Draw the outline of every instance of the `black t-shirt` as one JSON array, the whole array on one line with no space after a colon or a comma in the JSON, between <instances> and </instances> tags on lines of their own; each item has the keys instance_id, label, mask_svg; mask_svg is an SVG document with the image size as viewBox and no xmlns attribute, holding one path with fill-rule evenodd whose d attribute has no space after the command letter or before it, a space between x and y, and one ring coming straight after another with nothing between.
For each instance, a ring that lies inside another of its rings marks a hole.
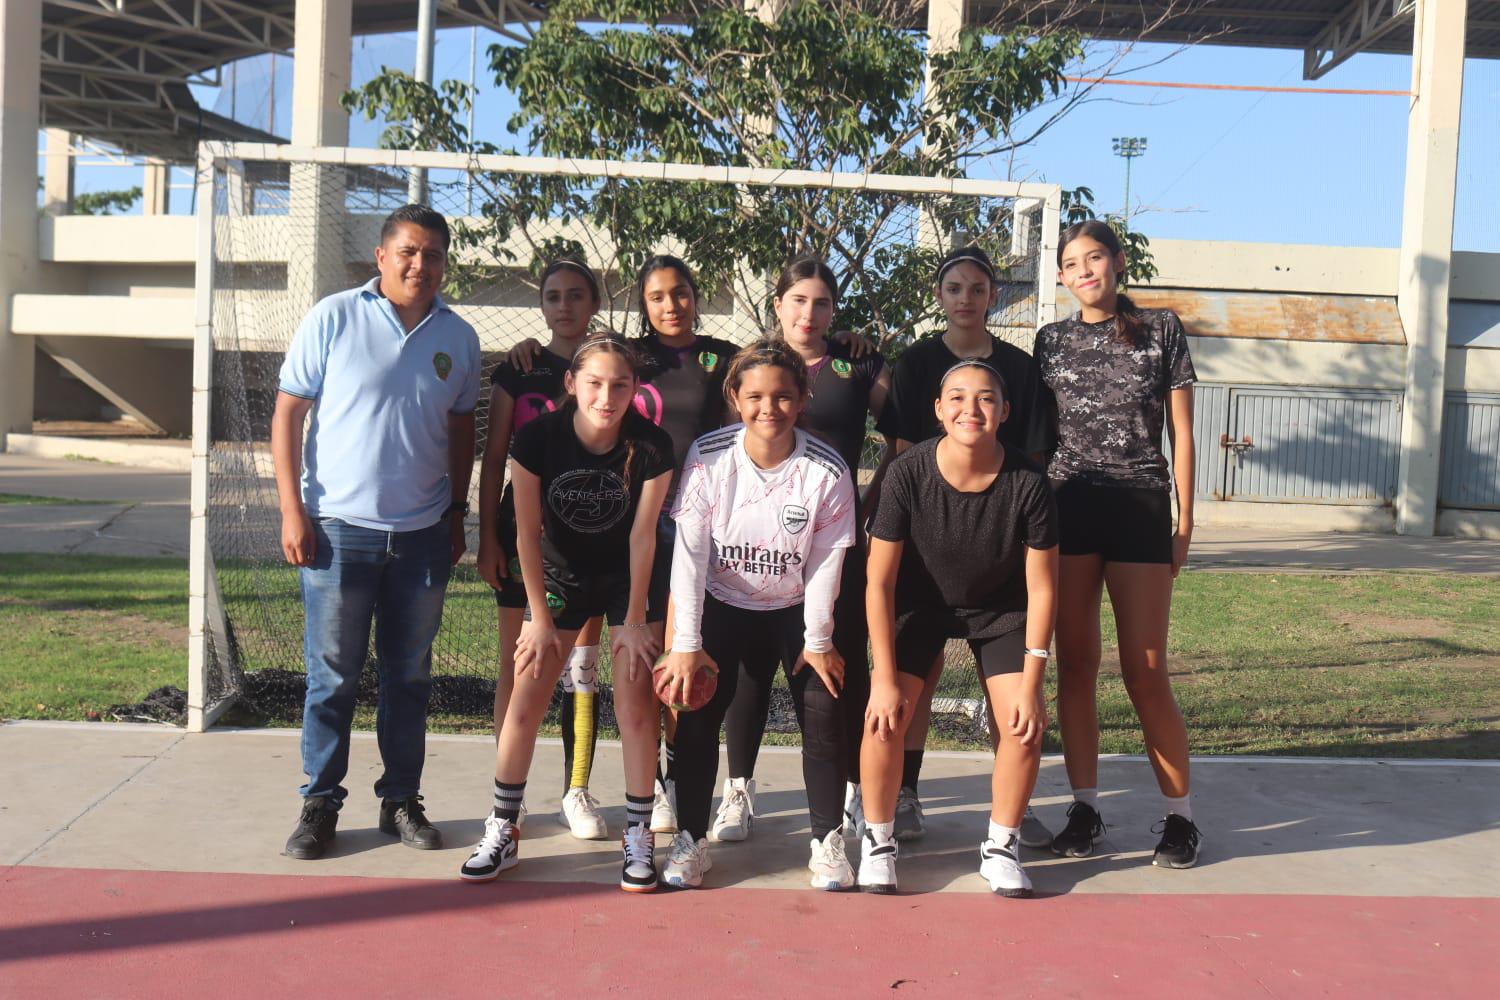
<instances>
[{"instance_id":1,"label":"black t-shirt","mask_svg":"<svg viewBox=\"0 0 1500 1000\"><path fill-rule=\"evenodd\" d=\"M934 613L963 622L969 639L999 637L1024 626L1027 606L1025 548L1046 549L1057 544L1055 503L1046 477L1036 465L1012 448L1006 448L1002 468L989 488L980 492L959 492L944 479L935 460L939 439L931 439L907 449L890 463L868 531L873 538L905 543L898 575L895 601L898 620L913 614Z\"/></svg>"},{"instance_id":2,"label":"black t-shirt","mask_svg":"<svg viewBox=\"0 0 1500 1000\"><path fill-rule=\"evenodd\" d=\"M492 372L491 383L503 389L514 401L511 429L511 443L513 447L516 432L541 415L558 409L565 401L564 377L570 366L570 361L544 348L534 359L531 372L525 372L507 362L502 362Z\"/></svg>"},{"instance_id":3,"label":"black t-shirt","mask_svg":"<svg viewBox=\"0 0 1500 1000\"><path fill-rule=\"evenodd\" d=\"M857 360L851 357L847 346L830 340L827 353L810 372L811 397L805 412L807 427L834 447L852 472L857 472L863 448L871 392L885 365L884 357L872 350Z\"/></svg>"},{"instance_id":4,"label":"black t-shirt","mask_svg":"<svg viewBox=\"0 0 1500 1000\"><path fill-rule=\"evenodd\" d=\"M1166 309L1140 310L1146 334L1139 347L1119 341L1114 332L1114 319L1092 324L1083 322L1080 313L1042 328L1037 335L1034 354L1042 379L1055 399L1058 426L1057 449L1049 464L1049 477L1062 482L1079 479L1098 484L1169 489L1170 477L1162 446L1166 401L1171 391L1196 382L1185 331L1175 313Z\"/></svg>"},{"instance_id":5,"label":"black t-shirt","mask_svg":"<svg viewBox=\"0 0 1500 1000\"><path fill-rule=\"evenodd\" d=\"M620 443L606 455L595 455L584 448L573 430L574 407L568 406L530 421L516 434L511 453L513 460L540 478L544 559L575 573L620 572L629 568L629 537L644 483L676 467L671 444L665 433L632 411L625 415Z\"/></svg>"},{"instance_id":6,"label":"black t-shirt","mask_svg":"<svg viewBox=\"0 0 1500 1000\"><path fill-rule=\"evenodd\" d=\"M736 345L716 338L698 336L688 348L667 347L653 334L631 339L629 343L642 361L641 383L636 396L636 410L669 435L674 455L685 457L688 449L699 436L723 425L725 409L723 382L729 362L739 349ZM676 474L671 492L675 493Z\"/></svg>"},{"instance_id":7,"label":"black t-shirt","mask_svg":"<svg viewBox=\"0 0 1500 1000\"><path fill-rule=\"evenodd\" d=\"M915 444L944 433L933 408L943 376L962 359L950 351L939 334L920 340L905 350L894 364L890 396L876 427L883 433ZM1000 440L1030 456L1050 452L1055 439L1039 376L1027 353L991 335L991 353L984 360L1004 378L1011 412L999 431Z\"/></svg>"}]
</instances>

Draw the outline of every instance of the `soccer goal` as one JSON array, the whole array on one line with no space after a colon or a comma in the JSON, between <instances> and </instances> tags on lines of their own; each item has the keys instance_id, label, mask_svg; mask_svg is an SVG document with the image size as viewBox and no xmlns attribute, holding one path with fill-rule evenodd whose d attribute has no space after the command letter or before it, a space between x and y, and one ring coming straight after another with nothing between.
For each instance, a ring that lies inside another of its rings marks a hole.
<instances>
[{"instance_id":1,"label":"soccer goal","mask_svg":"<svg viewBox=\"0 0 1500 1000\"><path fill-rule=\"evenodd\" d=\"M600 277L605 297L595 325L635 336L643 326L632 291L637 267L654 253L675 253L693 266L702 289L702 333L745 343L774 327L769 304L778 267L794 252L820 252L841 280L836 326L872 338L890 358L941 320L931 290L935 260L955 244L980 243L999 265L1001 291L989 320L992 332L1029 351L1037 326L1054 318L1055 286L1049 261L1056 245L1061 197L1058 186L965 179L271 145L204 143L198 159L193 461L191 504L189 729L208 728L238 697L272 718L296 718L305 684L298 574L280 558L278 507L268 441L279 367L297 324L319 298L370 279L381 221L415 193L448 218L454 235L444 297L479 333L488 373L507 349L526 337L548 338L538 307L537 277L547 261L564 252L586 260ZM434 654L432 712L481 725L490 715L498 643L493 598L469 561L455 569ZM977 685L968 669L952 671L942 696L971 706ZM482 446L488 417L483 402L476 417ZM880 455L878 442L866 451L871 467ZM476 547L476 515L470 524L470 551ZM361 690L373 700L372 672Z\"/></svg>"}]
</instances>

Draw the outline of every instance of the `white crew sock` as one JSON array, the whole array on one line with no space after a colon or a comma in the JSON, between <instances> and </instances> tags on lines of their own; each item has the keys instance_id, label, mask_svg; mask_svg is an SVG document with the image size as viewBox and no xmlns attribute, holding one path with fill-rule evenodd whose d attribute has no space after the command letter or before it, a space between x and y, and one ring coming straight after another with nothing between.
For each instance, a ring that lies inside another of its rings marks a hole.
<instances>
[{"instance_id":1,"label":"white crew sock","mask_svg":"<svg viewBox=\"0 0 1500 1000\"><path fill-rule=\"evenodd\" d=\"M1002 825L991 819L988 824L988 838L1002 845L1013 845L1019 843L1019 828Z\"/></svg>"},{"instance_id":2,"label":"white crew sock","mask_svg":"<svg viewBox=\"0 0 1500 1000\"><path fill-rule=\"evenodd\" d=\"M894 841L894 820L885 823L867 822L867 828L877 845Z\"/></svg>"},{"instance_id":3,"label":"white crew sock","mask_svg":"<svg viewBox=\"0 0 1500 1000\"><path fill-rule=\"evenodd\" d=\"M1192 813L1189 794L1179 798L1174 798L1163 795L1162 800L1165 806L1165 812L1169 815L1174 813L1191 822L1192 818Z\"/></svg>"},{"instance_id":4,"label":"white crew sock","mask_svg":"<svg viewBox=\"0 0 1500 1000\"><path fill-rule=\"evenodd\" d=\"M1097 805L1098 795L1097 788L1086 788L1082 789L1076 788L1071 791L1075 802L1082 802L1097 810Z\"/></svg>"}]
</instances>

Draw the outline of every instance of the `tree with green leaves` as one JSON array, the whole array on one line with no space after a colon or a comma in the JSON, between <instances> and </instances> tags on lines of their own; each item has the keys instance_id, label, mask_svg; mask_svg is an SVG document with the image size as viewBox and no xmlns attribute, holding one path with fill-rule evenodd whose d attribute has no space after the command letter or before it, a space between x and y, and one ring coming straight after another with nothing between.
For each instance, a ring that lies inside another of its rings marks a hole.
<instances>
[{"instance_id":1,"label":"tree with green leaves","mask_svg":"<svg viewBox=\"0 0 1500 1000\"><path fill-rule=\"evenodd\" d=\"M1034 141L1089 93L1064 77L1089 54L1084 37L1074 28L1001 23L965 28L946 51L930 51L914 6L901 0L804 0L765 20L731 0L555 0L526 43L494 45L488 53L496 82L516 95L520 109L508 123L516 148L475 141L461 122L473 96L467 85L449 80L433 88L391 69L344 97L345 108L387 121L382 146L479 153L516 152L562 157L960 178L973 164L1001 162ZM455 223L455 242L503 264L539 270L544 260L561 253L581 254L600 267L612 293L650 255L668 247L690 261L709 294L731 295L744 313L765 318L769 275L794 252L812 251L827 258L842 281L839 323L895 350L936 316L930 281L936 259L957 239L984 245L1017 289L1035 285L1035 271L1009 255L1016 216L1009 200L846 190L612 179L602 182L480 174L476 216ZM472 265L452 269L456 293L483 279L486 270ZM1088 212L1091 193L1083 187L1068 193L1066 215ZM1138 235L1131 244L1137 277L1145 245Z\"/></svg>"}]
</instances>

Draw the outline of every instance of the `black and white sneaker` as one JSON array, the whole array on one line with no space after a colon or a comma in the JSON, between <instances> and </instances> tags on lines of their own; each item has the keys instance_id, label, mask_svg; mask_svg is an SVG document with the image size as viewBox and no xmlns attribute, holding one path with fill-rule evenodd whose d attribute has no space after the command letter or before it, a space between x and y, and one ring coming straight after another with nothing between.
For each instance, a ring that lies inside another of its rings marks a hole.
<instances>
[{"instance_id":1,"label":"black and white sneaker","mask_svg":"<svg viewBox=\"0 0 1500 1000\"><path fill-rule=\"evenodd\" d=\"M1053 838L1050 848L1055 855L1082 858L1092 855L1095 840L1103 836L1105 828L1099 812L1085 802L1075 801L1067 810L1068 821L1064 829Z\"/></svg>"},{"instance_id":2,"label":"black and white sneaker","mask_svg":"<svg viewBox=\"0 0 1500 1000\"><path fill-rule=\"evenodd\" d=\"M654 859L655 836L646 824L628 825L622 837L623 864L620 885L621 889L628 892L645 893L655 892L658 887L658 872Z\"/></svg>"},{"instance_id":3,"label":"black and white sneaker","mask_svg":"<svg viewBox=\"0 0 1500 1000\"><path fill-rule=\"evenodd\" d=\"M1167 815L1151 832L1161 832L1161 838L1155 849L1153 861L1154 866L1178 869L1192 868L1198 859L1201 837L1200 831L1192 821L1172 812Z\"/></svg>"},{"instance_id":4,"label":"black and white sneaker","mask_svg":"<svg viewBox=\"0 0 1500 1000\"><path fill-rule=\"evenodd\" d=\"M989 839L983 841L980 848L981 863L980 874L988 883L993 893L1008 898L1030 898L1033 893L1033 886L1020 863L1017 855L1018 837L1012 835L1005 842Z\"/></svg>"},{"instance_id":5,"label":"black and white sneaker","mask_svg":"<svg viewBox=\"0 0 1500 1000\"><path fill-rule=\"evenodd\" d=\"M513 822L491 815L486 818L484 833L480 841L469 858L460 869L460 879L472 882L487 882L495 879L502 872L519 864L518 847L519 831Z\"/></svg>"},{"instance_id":6,"label":"black and white sneaker","mask_svg":"<svg viewBox=\"0 0 1500 1000\"><path fill-rule=\"evenodd\" d=\"M882 894L891 894L897 891L896 863L899 851L896 839L881 841L876 839L874 832L867 823L861 845L861 860L857 877L857 886L861 891Z\"/></svg>"}]
</instances>

